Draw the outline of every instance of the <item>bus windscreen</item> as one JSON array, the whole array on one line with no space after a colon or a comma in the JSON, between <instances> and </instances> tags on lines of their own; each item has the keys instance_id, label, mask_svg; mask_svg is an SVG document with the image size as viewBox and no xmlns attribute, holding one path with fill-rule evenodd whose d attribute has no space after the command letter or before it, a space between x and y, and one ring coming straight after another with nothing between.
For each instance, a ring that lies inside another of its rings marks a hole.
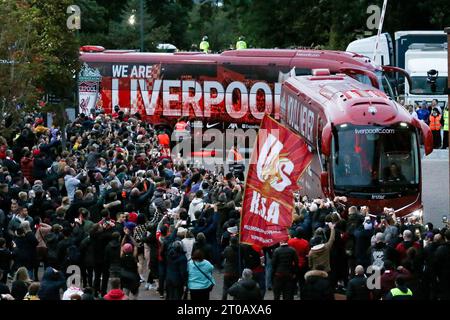
<instances>
[{"instance_id":1,"label":"bus windscreen","mask_svg":"<svg viewBox=\"0 0 450 320\"><path fill-rule=\"evenodd\" d=\"M388 127L374 126L357 126L346 124L337 127L334 133L333 152L333 174L335 191L366 193L380 193L405 192L416 190L419 186L419 155L416 132L404 123Z\"/></svg>"}]
</instances>

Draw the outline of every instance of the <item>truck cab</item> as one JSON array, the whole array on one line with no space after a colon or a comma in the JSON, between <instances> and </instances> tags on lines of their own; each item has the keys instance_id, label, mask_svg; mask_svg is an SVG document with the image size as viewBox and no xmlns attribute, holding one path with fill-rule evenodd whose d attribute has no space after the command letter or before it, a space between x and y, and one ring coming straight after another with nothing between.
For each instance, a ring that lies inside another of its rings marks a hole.
<instances>
[{"instance_id":1,"label":"truck cab","mask_svg":"<svg viewBox=\"0 0 450 320\"><path fill-rule=\"evenodd\" d=\"M430 104L433 99L437 99L442 109L448 102L448 97L446 93L448 75L447 54L447 44L411 44L405 54L405 68L412 80L412 87L406 81L405 86L405 103L414 105L415 103L420 104L423 100Z\"/></svg>"}]
</instances>

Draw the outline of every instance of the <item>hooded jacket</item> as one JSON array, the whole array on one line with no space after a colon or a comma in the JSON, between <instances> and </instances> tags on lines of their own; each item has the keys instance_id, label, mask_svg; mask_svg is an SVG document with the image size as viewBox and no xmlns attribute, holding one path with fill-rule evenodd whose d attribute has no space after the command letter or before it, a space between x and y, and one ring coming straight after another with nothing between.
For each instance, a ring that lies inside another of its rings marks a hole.
<instances>
[{"instance_id":1,"label":"hooded jacket","mask_svg":"<svg viewBox=\"0 0 450 320\"><path fill-rule=\"evenodd\" d=\"M125 294L121 289L113 289L109 291L104 297L105 300L128 300L128 298Z\"/></svg>"},{"instance_id":2,"label":"hooded jacket","mask_svg":"<svg viewBox=\"0 0 450 320\"><path fill-rule=\"evenodd\" d=\"M43 276L38 294L40 300L60 300L60 289L65 287L66 280L62 272L55 272L52 267L48 267L45 271Z\"/></svg>"},{"instance_id":3,"label":"hooded jacket","mask_svg":"<svg viewBox=\"0 0 450 320\"><path fill-rule=\"evenodd\" d=\"M78 179L81 174L80 174L75 177L71 176L72 175L67 175L64 177L65 185L67 192L67 194L71 202L74 200L74 197L77 186L81 183L79 179Z\"/></svg>"},{"instance_id":4,"label":"hooded jacket","mask_svg":"<svg viewBox=\"0 0 450 320\"><path fill-rule=\"evenodd\" d=\"M204 210L203 209L204 205L203 199L199 198L194 198L190 204L188 214L191 220L191 222L196 220L195 216L195 212Z\"/></svg>"},{"instance_id":5,"label":"hooded jacket","mask_svg":"<svg viewBox=\"0 0 450 320\"><path fill-rule=\"evenodd\" d=\"M327 243L317 245L312 247L309 253L309 267L312 269L316 269L320 265L324 266L327 273L331 270L330 265L330 253L332 246L334 242L335 234L335 228L331 229L330 237Z\"/></svg>"},{"instance_id":6,"label":"hooded jacket","mask_svg":"<svg viewBox=\"0 0 450 320\"><path fill-rule=\"evenodd\" d=\"M331 284L328 278L328 274L324 271L314 270L310 270L305 275L305 285L302 294L302 300L334 300L334 296Z\"/></svg>"},{"instance_id":7,"label":"hooded jacket","mask_svg":"<svg viewBox=\"0 0 450 320\"><path fill-rule=\"evenodd\" d=\"M172 285L179 286L186 284L188 278L187 267L187 259L184 252L179 252L169 247L167 254L167 270L166 279L167 283Z\"/></svg>"},{"instance_id":8,"label":"hooded jacket","mask_svg":"<svg viewBox=\"0 0 450 320\"><path fill-rule=\"evenodd\" d=\"M244 279L246 280L241 280L237 282L228 290L228 294L232 295L235 300L262 300L261 291L257 283L252 279Z\"/></svg>"}]
</instances>

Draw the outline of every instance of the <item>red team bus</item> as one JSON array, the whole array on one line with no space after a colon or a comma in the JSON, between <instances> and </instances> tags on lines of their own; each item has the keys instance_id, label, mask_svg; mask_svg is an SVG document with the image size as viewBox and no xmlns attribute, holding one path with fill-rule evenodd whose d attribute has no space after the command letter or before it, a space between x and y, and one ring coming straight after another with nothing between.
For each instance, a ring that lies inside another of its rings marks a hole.
<instances>
[{"instance_id":1,"label":"red team bus","mask_svg":"<svg viewBox=\"0 0 450 320\"><path fill-rule=\"evenodd\" d=\"M424 122L412 117L406 109L391 99L382 91L357 81L343 74L330 75L328 69L313 70L313 76L291 77L283 83L280 108L281 122L304 138L314 155L313 161L300 180L301 193L310 197L328 197L332 199L336 196L347 196L348 205L368 206L373 213L382 214L385 207L393 208L399 217L411 214L422 216L421 185L421 158L419 146L419 135L423 138L426 155L433 151L432 135L430 129Z\"/></svg>"},{"instance_id":2,"label":"red team bus","mask_svg":"<svg viewBox=\"0 0 450 320\"><path fill-rule=\"evenodd\" d=\"M79 112L89 113L96 108L101 108L107 113L112 113L115 106L132 113L139 112L143 118L154 124L166 124L172 127L180 117L187 116L191 121L200 120L206 129L213 126L223 129L257 127L264 113L268 112L278 119L281 82L291 75L309 75L312 69L327 68L333 73L342 72L382 90L392 97L394 93L381 68L375 65L367 57L347 52L319 50L244 50L226 51L220 54L208 54L193 52L167 53L141 53L128 50L105 50L101 47L93 46L85 46L80 49L80 60L84 64L79 76Z\"/></svg>"},{"instance_id":3,"label":"red team bus","mask_svg":"<svg viewBox=\"0 0 450 320\"><path fill-rule=\"evenodd\" d=\"M355 205L368 204L373 212L382 212L383 207L394 207L400 216L421 210L421 178L418 133L423 133L427 155L432 151L431 134L426 125L410 117L407 111L392 100L394 92L382 68L373 64L367 57L347 52L320 50L270 50L262 49L227 51L220 54L208 54L193 52L167 53L141 53L128 50L108 50L93 45L80 48L80 59L83 65L79 75L79 112L89 113L100 108L107 113L113 113L115 105L130 113L140 113L141 117L155 125L166 125L171 129L180 117L187 117L193 126L205 129L241 129L251 131L257 129L265 112L280 120L280 99L281 103L281 119L306 139L316 157L301 182L304 194L311 196L325 196L344 195ZM338 76L312 76L312 69L326 68L331 74L342 73ZM400 182L387 180L388 170L400 172L405 179ZM357 176L347 177L348 169L353 169ZM289 78L283 88L281 83ZM247 149L241 145L238 150Z\"/></svg>"}]
</instances>

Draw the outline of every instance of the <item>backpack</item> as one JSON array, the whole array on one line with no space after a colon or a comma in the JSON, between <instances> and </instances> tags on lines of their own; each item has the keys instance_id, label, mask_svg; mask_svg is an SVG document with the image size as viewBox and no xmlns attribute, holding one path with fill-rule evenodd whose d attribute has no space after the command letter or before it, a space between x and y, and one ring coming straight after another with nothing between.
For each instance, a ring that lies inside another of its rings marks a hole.
<instances>
[{"instance_id":1,"label":"backpack","mask_svg":"<svg viewBox=\"0 0 450 320\"><path fill-rule=\"evenodd\" d=\"M69 265L79 265L81 260L81 254L79 249L76 245L72 244L67 249L66 261L68 264Z\"/></svg>"}]
</instances>

